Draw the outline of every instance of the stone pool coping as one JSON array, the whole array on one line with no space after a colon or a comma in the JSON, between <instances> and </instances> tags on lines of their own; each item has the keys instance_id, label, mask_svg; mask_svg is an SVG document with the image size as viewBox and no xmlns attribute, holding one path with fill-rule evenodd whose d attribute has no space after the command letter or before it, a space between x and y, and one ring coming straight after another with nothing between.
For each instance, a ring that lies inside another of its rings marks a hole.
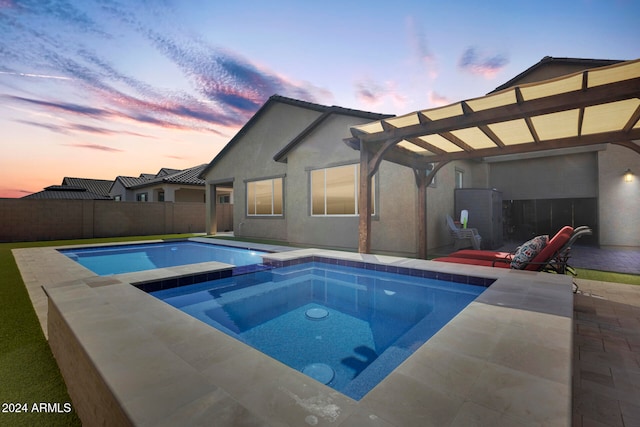
<instances>
[{"instance_id":1,"label":"stone pool coping","mask_svg":"<svg viewBox=\"0 0 640 427\"><path fill-rule=\"evenodd\" d=\"M275 262L313 256L460 275L497 279L493 285L359 401L348 398L130 285L140 281L229 269L229 264L211 263L103 277L99 277L50 247L14 250L14 256L31 295L43 285L47 293L49 341L78 414L84 422L129 425L196 425L214 422L218 425L253 425L464 426L472 424L489 425L571 425L571 384L573 295L569 276L452 264L404 258L313 249L294 250L265 256Z\"/></svg>"}]
</instances>

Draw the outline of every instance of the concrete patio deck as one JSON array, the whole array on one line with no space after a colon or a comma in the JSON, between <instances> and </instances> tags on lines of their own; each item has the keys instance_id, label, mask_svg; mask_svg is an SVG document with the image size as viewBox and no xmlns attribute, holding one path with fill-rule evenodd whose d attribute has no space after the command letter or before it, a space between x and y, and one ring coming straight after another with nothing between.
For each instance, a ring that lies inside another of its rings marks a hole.
<instances>
[{"instance_id":1,"label":"concrete patio deck","mask_svg":"<svg viewBox=\"0 0 640 427\"><path fill-rule=\"evenodd\" d=\"M578 277L575 281L580 290L574 297L573 410L573 427L640 427L640 286L585 280ZM640 275L640 250L633 248L618 248L575 245L572 249L570 263L573 267ZM516 244L508 244L499 250L510 251L515 250Z\"/></svg>"}]
</instances>

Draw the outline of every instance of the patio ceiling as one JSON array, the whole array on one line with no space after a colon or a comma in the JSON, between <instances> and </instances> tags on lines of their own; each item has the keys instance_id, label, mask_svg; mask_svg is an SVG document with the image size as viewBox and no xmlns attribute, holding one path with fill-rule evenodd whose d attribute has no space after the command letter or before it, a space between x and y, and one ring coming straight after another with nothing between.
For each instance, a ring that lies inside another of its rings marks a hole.
<instances>
[{"instance_id":1,"label":"patio ceiling","mask_svg":"<svg viewBox=\"0 0 640 427\"><path fill-rule=\"evenodd\" d=\"M442 107L418 111L408 114L351 127L352 138L344 139L348 145L359 151L364 144L374 154L375 162L369 172L374 173L381 158L416 169L429 169L432 163L519 153L603 143L617 143L640 153L640 146L632 141L640 139L640 59L605 67L595 68L549 80L512 87L481 97L459 102Z\"/></svg>"}]
</instances>

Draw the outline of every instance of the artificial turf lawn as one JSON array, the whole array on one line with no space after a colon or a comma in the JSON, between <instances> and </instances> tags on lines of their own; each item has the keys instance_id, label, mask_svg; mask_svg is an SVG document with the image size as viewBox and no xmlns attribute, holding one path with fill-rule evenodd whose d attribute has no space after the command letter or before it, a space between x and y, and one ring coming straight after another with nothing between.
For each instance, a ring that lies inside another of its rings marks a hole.
<instances>
[{"instance_id":1,"label":"artificial turf lawn","mask_svg":"<svg viewBox=\"0 0 640 427\"><path fill-rule=\"evenodd\" d=\"M63 404L71 402L63 380L41 328L16 264L10 250L18 248L129 241L189 237L193 235L166 235L164 236L153 236L44 242L6 243L0 244L0 404L11 403L27 404L29 413L0 413L0 425L23 426L45 425L50 426L79 426L81 423L75 412L65 413L37 413L31 411L34 403L58 403L64 411ZM640 285L640 276L578 269L578 277L586 279Z\"/></svg>"},{"instance_id":2,"label":"artificial turf lawn","mask_svg":"<svg viewBox=\"0 0 640 427\"><path fill-rule=\"evenodd\" d=\"M0 406L0 426L81 426L80 421L75 411L65 412L64 403L72 403L58 367L46 340L14 259L11 250L15 248L20 248L76 244L83 244L183 237L194 236L190 235L155 236L44 242L0 243ZM37 409L40 403L59 404L59 409L52 407L57 412L33 412L35 403ZM28 412L2 412L11 409L8 404L20 404L21 410L26 405Z\"/></svg>"}]
</instances>

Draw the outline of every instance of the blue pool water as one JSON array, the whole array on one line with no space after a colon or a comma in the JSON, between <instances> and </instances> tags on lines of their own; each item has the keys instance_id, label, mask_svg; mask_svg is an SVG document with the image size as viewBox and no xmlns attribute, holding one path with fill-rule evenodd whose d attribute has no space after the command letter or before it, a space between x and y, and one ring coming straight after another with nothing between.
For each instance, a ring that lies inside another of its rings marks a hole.
<instances>
[{"instance_id":1,"label":"blue pool water","mask_svg":"<svg viewBox=\"0 0 640 427\"><path fill-rule=\"evenodd\" d=\"M146 244L124 245L102 247L60 250L60 252L97 274L102 275L117 274L212 261L217 261L238 266L242 266L261 263L264 252L189 241L178 241Z\"/></svg>"},{"instance_id":2,"label":"blue pool water","mask_svg":"<svg viewBox=\"0 0 640 427\"><path fill-rule=\"evenodd\" d=\"M276 359L357 400L361 398L483 291L484 287L316 262L302 264L242 275L175 288L150 293L156 297Z\"/></svg>"}]
</instances>

